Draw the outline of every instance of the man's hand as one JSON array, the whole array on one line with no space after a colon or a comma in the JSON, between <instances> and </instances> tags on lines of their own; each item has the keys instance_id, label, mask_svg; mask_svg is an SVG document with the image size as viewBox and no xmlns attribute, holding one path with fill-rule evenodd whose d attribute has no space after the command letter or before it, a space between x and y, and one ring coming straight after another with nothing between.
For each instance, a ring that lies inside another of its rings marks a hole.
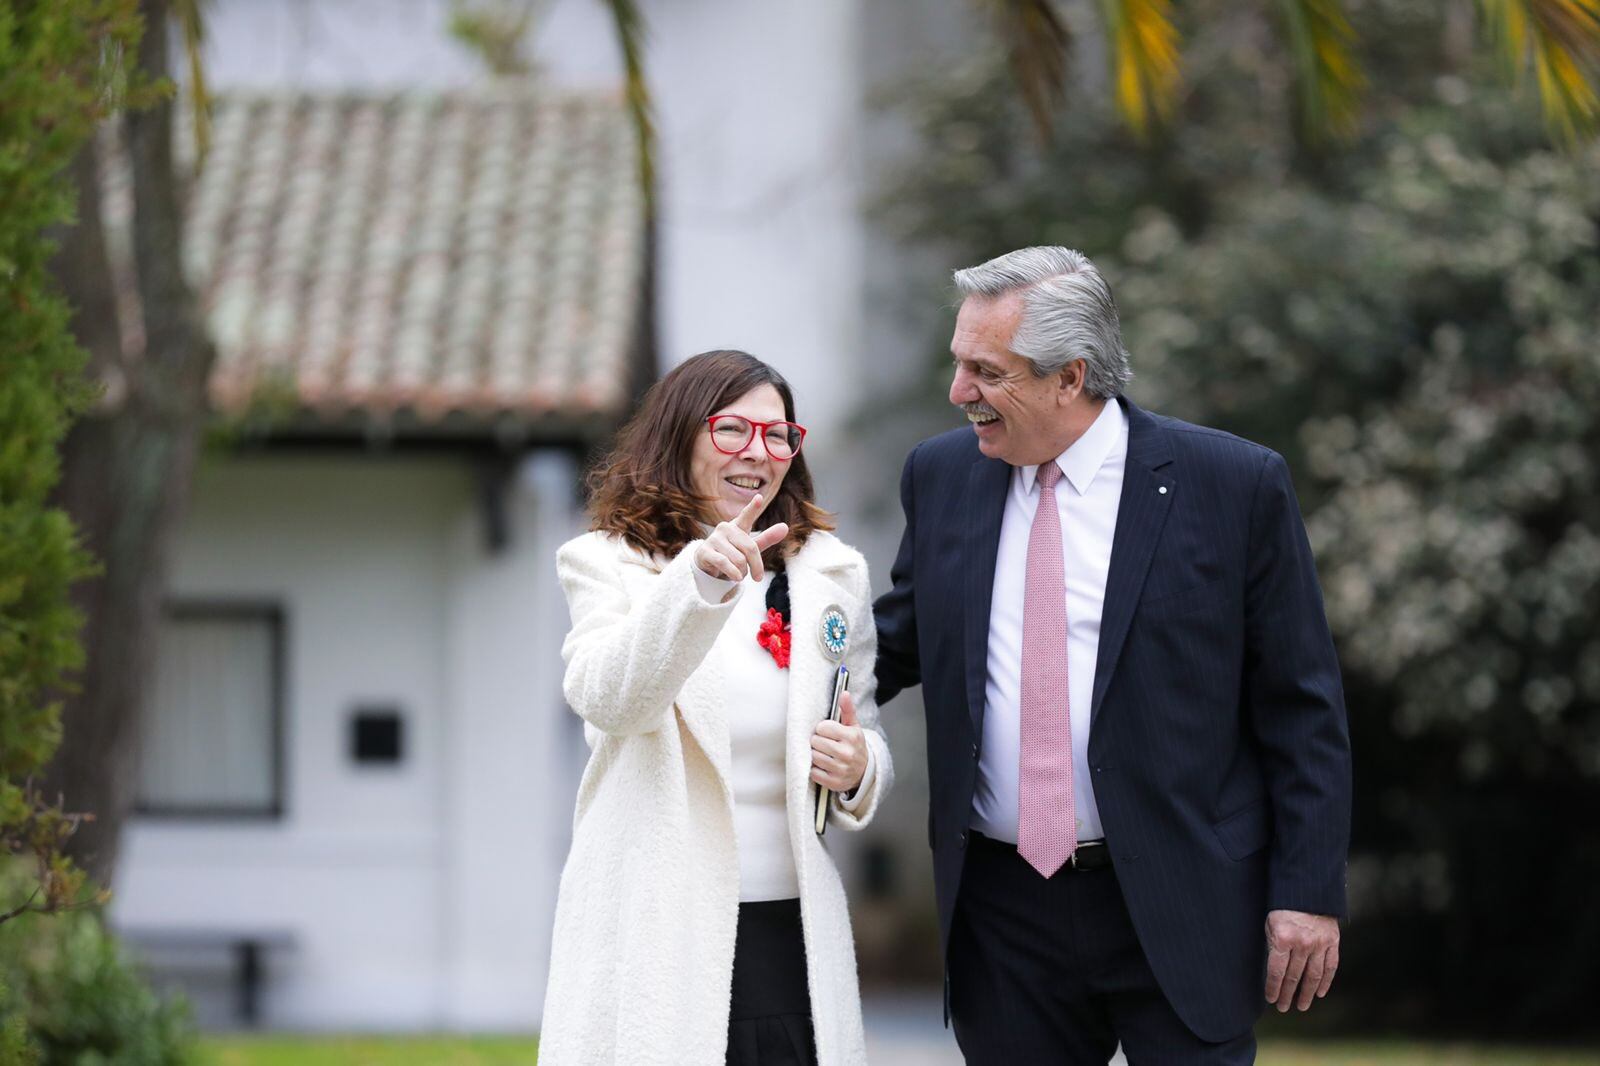
<instances>
[{"instance_id":1,"label":"man's hand","mask_svg":"<svg viewBox=\"0 0 1600 1066\"><path fill-rule=\"evenodd\" d=\"M1327 994L1338 966L1339 926L1335 917L1285 910L1269 911L1266 922L1266 937L1268 950L1265 998L1281 1012L1286 1012L1297 1001L1298 1009L1303 1012L1309 1008L1314 998L1321 998Z\"/></svg>"}]
</instances>

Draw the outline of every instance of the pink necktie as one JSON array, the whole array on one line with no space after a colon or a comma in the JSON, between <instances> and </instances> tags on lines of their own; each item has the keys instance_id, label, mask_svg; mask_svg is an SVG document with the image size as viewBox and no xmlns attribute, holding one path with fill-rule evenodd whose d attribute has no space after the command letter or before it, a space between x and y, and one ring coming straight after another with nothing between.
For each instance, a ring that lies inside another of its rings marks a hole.
<instances>
[{"instance_id":1,"label":"pink necktie","mask_svg":"<svg viewBox=\"0 0 1600 1066\"><path fill-rule=\"evenodd\" d=\"M1021 710L1018 850L1024 859L1048 879L1070 858L1077 846L1068 681L1067 626L1062 538L1054 488L1062 473L1053 460L1038 468L1039 499L1028 542L1021 669Z\"/></svg>"}]
</instances>

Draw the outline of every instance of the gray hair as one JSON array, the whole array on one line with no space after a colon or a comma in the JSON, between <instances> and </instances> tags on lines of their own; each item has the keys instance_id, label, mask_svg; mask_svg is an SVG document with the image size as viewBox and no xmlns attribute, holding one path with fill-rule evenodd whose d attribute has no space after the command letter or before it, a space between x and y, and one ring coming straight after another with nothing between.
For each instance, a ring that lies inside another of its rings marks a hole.
<instances>
[{"instance_id":1,"label":"gray hair","mask_svg":"<svg viewBox=\"0 0 1600 1066\"><path fill-rule=\"evenodd\" d=\"M1085 388L1094 397L1108 399L1119 395L1133 377L1128 354L1122 342L1119 319L1110 287L1089 259L1080 252L1063 247L1041 246L1020 249L954 273L954 283L961 295L994 298L1018 290L1023 295L1024 311L1011 343L1013 351L1031 361L1035 374L1042 377L1055 373L1075 358L1086 360Z\"/></svg>"}]
</instances>

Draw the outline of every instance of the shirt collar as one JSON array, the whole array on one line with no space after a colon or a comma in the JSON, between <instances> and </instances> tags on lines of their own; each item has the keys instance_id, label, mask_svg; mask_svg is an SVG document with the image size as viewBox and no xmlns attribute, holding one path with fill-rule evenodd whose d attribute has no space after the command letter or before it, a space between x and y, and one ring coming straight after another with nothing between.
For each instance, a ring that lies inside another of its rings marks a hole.
<instances>
[{"instance_id":1,"label":"shirt collar","mask_svg":"<svg viewBox=\"0 0 1600 1066\"><path fill-rule=\"evenodd\" d=\"M1095 476L1118 444L1126 439L1126 418L1121 404L1111 398L1104 405L1096 419L1086 431L1055 460L1062 472L1064 478L1080 496L1087 492ZM1038 464L1020 467L1024 494L1032 494L1037 474Z\"/></svg>"}]
</instances>

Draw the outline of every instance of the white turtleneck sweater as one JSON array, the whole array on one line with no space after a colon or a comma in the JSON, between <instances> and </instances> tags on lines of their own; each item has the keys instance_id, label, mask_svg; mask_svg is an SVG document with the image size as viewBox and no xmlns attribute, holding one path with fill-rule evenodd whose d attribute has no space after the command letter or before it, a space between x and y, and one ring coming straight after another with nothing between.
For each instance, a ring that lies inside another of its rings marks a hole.
<instances>
[{"instance_id":1,"label":"white turtleneck sweater","mask_svg":"<svg viewBox=\"0 0 1600 1066\"><path fill-rule=\"evenodd\" d=\"M799 887L787 822L785 794L785 758L789 675L755 639L767 612L765 599L773 577L769 571L761 582L743 581L733 608L709 654L718 657L726 684L726 704L731 746L731 785L734 802L734 824L740 875L740 902L752 902L798 898ZM699 593L709 602L721 602L734 583L695 571ZM851 800L839 796L836 801L850 811L864 794L874 772L869 749L867 773Z\"/></svg>"}]
</instances>

